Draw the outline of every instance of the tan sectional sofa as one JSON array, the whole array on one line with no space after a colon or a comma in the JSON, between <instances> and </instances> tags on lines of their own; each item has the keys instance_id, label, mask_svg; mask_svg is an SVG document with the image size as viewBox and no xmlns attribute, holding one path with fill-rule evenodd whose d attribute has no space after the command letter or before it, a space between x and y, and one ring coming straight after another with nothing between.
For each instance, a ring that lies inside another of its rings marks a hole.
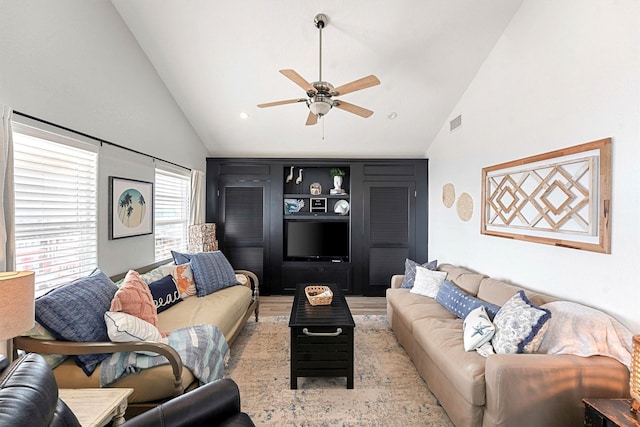
<instances>
[{"instance_id":1,"label":"tan sectional sofa","mask_svg":"<svg viewBox=\"0 0 640 427\"><path fill-rule=\"evenodd\" d=\"M415 294L401 287L403 276L397 275L392 277L391 286L386 293L388 320L398 340L407 352L419 373L456 426L508 426L512 427L535 426L551 426L566 427L583 425L584 408L581 401L583 397L621 398L629 396L629 371L626 366L613 358L602 356L583 357L565 354L493 354L486 358L474 351L466 352L463 347L463 321L446 309L435 299ZM447 272L447 279L471 295L500 307L521 289L533 304L540 305L557 300L551 296L533 292L464 268L442 263L437 269Z\"/></svg>"},{"instance_id":2,"label":"tan sectional sofa","mask_svg":"<svg viewBox=\"0 0 640 427\"><path fill-rule=\"evenodd\" d=\"M190 370L183 365L178 353L166 344L137 342L125 343L105 342L99 343L73 342L19 337L15 340L17 349L44 354L62 354L71 355L145 350L162 354L169 360L170 364L157 366L124 377L109 385L109 387L134 388L133 394L129 398L128 415L133 415L155 406L159 403L198 386L198 381ZM202 297L192 296L158 314L158 329L162 331L171 331L188 326L206 324L212 324L218 326L229 346L241 331L248 318L253 315L258 322L259 302L259 281L254 273L244 270L235 270L236 273L244 276L248 279L244 285L231 286ZM100 366L88 377L75 362L72 356L53 369L59 388L100 388ZM145 273L158 268L165 263L159 263L136 270L140 273ZM110 278L116 281L125 275L119 275Z\"/></svg>"}]
</instances>

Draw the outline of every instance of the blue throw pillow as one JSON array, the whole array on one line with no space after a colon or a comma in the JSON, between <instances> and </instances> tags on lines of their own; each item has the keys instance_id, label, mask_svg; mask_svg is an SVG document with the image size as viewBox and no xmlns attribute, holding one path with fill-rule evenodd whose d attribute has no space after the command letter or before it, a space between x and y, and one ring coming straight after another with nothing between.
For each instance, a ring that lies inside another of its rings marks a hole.
<instances>
[{"instance_id":1,"label":"blue throw pillow","mask_svg":"<svg viewBox=\"0 0 640 427\"><path fill-rule=\"evenodd\" d=\"M405 288L410 289L413 287L416 275L416 267L420 265L421 266L433 271L437 269L437 259L423 264L419 264L416 262L407 258L405 261L405 269L403 281L400 288Z\"/></svg>"},{"instance_id":2,"label":"blue throw pillow","mask_svg":"<svg viewBox=\"0 0 640 427\"><path fill-rule=\"evenodd\" d=\"M177 252L172 250L171 253L175 264L178 265L184 264L189 262L190 260L190 256L193 254L183 253Z\"/></svg>"},{"instance_id":3,"label":"blue throw pillow","mask_svg":"<svg viewBox=\"0 0 640 427\"><path fill-rule=\"evenodd\" d=\"M484 306L491 321L500 309L500 307L477 298L470 295L450 281L446 279L440 287L435 300L448 310L464 320L471 311L480 306Z\"/></svg>"},{"instance_id":4,"label":"blue throw pillow","mask_svg":"<svg viewBox=\"0 0 640 427\"><path fill-rule=\"evenodd\" d=\"M234 269L221 251L203 252L190 254L186 253L180 253L172 251L173 258L176 264L180 263L189 262L192 270L198 298L202 297L224 288L241 284L236 278Z\"/></svg>"},{"instance_id":5,"label":"blue throw pillow","mask_svg":"<svg viewBox=\"0 0 640 427\"><path fill-rule=\"evenodd\" d=\"M152 295L154 304L156 307L158 313L159 313L180 302L183 301L179 294L176 284L170 274L161 279L151 283L148 286Z\"/></svg>"},{"instance_id":6,"label":"blue throw pillow","mask_svg":"<svg viewBox=\"0 0 640 427\"><path fill-rule=\"evenodd\" d=\"M59 340L81 342L106 342L110 341L104 319L104 313L109 310L113 298L118 288L101 270L97 269L88 276L77 279L53 290L35 300L35 320L48 330ZM92 374L98 363L107 358L109 354L76 355L76 362L83 370L88 377Z\"/></svg>"}]
</instances>

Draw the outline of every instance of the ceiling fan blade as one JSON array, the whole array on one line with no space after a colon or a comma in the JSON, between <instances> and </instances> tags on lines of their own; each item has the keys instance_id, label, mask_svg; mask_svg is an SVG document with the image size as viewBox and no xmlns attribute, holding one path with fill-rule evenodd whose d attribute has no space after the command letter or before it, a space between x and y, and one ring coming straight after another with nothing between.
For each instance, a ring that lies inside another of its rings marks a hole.
<instances>
[{"instance_id":1,"label":"ceiling fan blade","mask_svg":"<svg viewBox=\"0 0 640 427\"><path fill-rule=\"evenodd\" d=\"M306 123L307 126L317 124L317 116L311 112L309 112Z\"/></svg>"},{"instance_id":2,"label":"ceiling fan blade","mask_svg":"<svg viewBox=\"0 0 640 427\"><path fill-rule=\"evenodd\" d=\"M288 104L301 102L305 102L308 100L304 99L290 99L288 100L279 101L273 102L260 104L256 105L260 108L270 107L275 106Z\"/></svg>"},{"instance_id":3,"label":"ceiling fan blade","mask_svg":"<svg viewBox=\"0 0 640 427\"><path fill-rule=\"evenodd\" d=\"M339 100L334 100L334 107L344 110L362 117L366 118L370 117L373 113L373 111L364 108L356 105Z\"/></svg>"},{"instance_id":4,"label":"ceiling fan blade","mask_svg":"<svg viewBox=\"0 0 640 427\"><path fill-rule=\"evenodd\" d=\"M311 91L315 93L317 92L314 86L313 86L295 71L291 69L287 69L283 70L280 70L280 73L295 83L307 92Z\"/></svg>"},{"instance_id":5,"label":"ceiling fan blade","mask_svg":"<svg viewBox=\"0 0 640 427\"><path fill-rule=\"evenodd\" d=\"M372 75L359 79L338 87L333 90L331 94L336 94L333 96L342 95L374 86L380 84L380 81L375 75Z\"/></svg>"}]
</instances>

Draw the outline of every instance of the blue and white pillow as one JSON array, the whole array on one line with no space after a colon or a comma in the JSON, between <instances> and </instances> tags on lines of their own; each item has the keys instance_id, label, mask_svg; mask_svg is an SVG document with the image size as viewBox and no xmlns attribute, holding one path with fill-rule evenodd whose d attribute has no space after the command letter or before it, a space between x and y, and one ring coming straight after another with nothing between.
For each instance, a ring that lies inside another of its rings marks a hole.
<instances>
[{"instance_id":1,"label":"blue and white pillow","mask_svg":"<svg viewBox=\"0 0 640 427\"><path fill-rule=\"evenodd\" d=\"M548 321L551 317L550 310L536 306L529 301L524 292L520 290L502 306L493 320L496 330L491 342L496 353L532 353L536 352L542 341L545 332L549 325Z\"/></svg>"},{"instance_id":2,"label":"blue and white pillow","mask_svg":"<svg viewBox=\"0 0 640 427\"><path fill-rule=\"evenodd\" d=\"M440 288L436 297L436 301L438 302L448 310L460 318L465 319L472 310L480 306L484 306L491 321L500 309L500 307L472 296L448 280L444 280Z\"/></svg>"},{"instance_id":3,"label":"blue and white pillow","mask_svg":"<svg viewBox=\"0 0 640 427\"><path fill-rule=\"evenodd\" d=\"M470 351L475 350L485 344L490 342L495 332L495 327L489 318L484 306L479 306L471 311L464 320L463 325L463 343L465 351Z\"/></svg>"},{"instance_id":4,"label":"blue and white pillow","mask_svg":"<svg viewBox=\"0 0 640 427\"><path fill-rule=\"evenodd\" d=\"M81 342L102 342L109 341L107 330L104 320L104 313L109 310L113 298L118 288L101 270L97 269L88 276L77 279L53 290L35 300L35 320L48 330L59 340ZM76 362L83 370L87 376L91 375L99 363L110 355L108 354L88 354L76 356Z\"/></svg>"},{"instance_id":5,"label":"blue and white pillow","mask_svg":"<svg viewBox=\"0 0 640 427\"><path fill-rule=\"evenodd\" d=\"M405 270L401 288L411 289L414 285L416 274L416 267L421 266L430 270L436 270L437 266L437 260L430 261L423 264L419 264L416 262L407 258L405 261Z\"/></svg>"},{"instance_id":6,"label":"blue and white pillow","mask_svg":"<svg viewBox=\"0 0 640 427\"><path fill-rule=\"evenodd\" d=\"M224 288L241 284L237 279L233 268L227 259L221 251L203 252L190 254L186 253L180 253L172 251L173 258L176 264L182 264L189 261L192 270L198 297L202 297Z\"/></svg>"},{"instance_id":7,"label":"blue and white pillow","mask_svg":"<svg viewBox=\"0 0 640 427\"><path fill-rule=\"evenodd\" d=\"M176 283L171 275L167 275L167 276L148 284L148 286L152 296L154 304L156 306L157 314L184 300L180 296Z\"/></svg>"}]
</instances>

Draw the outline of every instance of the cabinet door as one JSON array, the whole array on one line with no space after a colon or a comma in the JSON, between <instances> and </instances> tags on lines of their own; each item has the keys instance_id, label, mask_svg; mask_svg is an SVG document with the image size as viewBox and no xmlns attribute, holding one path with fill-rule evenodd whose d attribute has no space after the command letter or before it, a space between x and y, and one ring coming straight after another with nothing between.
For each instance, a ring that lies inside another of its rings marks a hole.
<instances>
[{"instance_id":1,"label":"cabinet door","mask_svg":"<svg viewBox=\"0 0 640 427\"><path fill-rule=\"evenodd\" d=\"M415 181L396 181L392 182L364 182L364 204L363 279L363 296L384 296L393 274L403 274L405 258L412 258L415 247L415 223L416 219L415 194Z\"/></svg>"},{"instance_id":2,"label":"cabinet door","mask_svg":"<svg viewBox=\"0 0 640 427\"><path fill-rule=\"evenodd\" d=\"M269 266L269 211L265 202L269 200L270 186L269 182L223 182L220 187L219 213L218 213L220 232L220 246L234 268L239 269L246 269L256 273L262 285L266 283L265 272L265 266Z\"/></svg>"}]
</instances>

